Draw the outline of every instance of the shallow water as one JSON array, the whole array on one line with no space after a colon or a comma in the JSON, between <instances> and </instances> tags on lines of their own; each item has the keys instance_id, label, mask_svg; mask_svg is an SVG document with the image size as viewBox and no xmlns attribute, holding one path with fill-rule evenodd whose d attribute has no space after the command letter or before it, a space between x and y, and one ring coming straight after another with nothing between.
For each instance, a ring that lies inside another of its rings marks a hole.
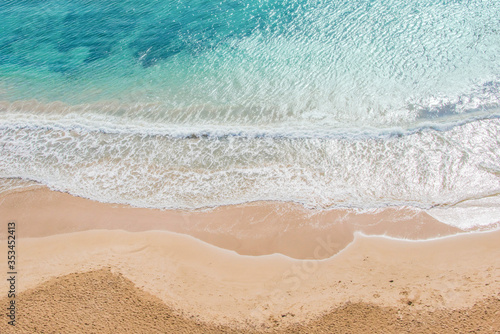
<instances>
[{"instance_id":1,"label":"shallow water","mask_svg":"<svg viewBox=\"0 0 500 334\"><path fill-rule=\"evenodd\" d=\"M276 1L124 1L112 4L106 1L51 1L5 1L0 4L0 158L0 178L33 180L53 188L100 201L159 208L196 208L261 200L295 201L314 208L349 207L364 210L388 206L411 206L431 210L451 224L465 224L463 214L454 220L446 209L459 207L477 217L477 207L484 213L469 226L498 221L500 182L500 2L490 1L294 1L285 5Z\"/></svg>"}]
</instances>

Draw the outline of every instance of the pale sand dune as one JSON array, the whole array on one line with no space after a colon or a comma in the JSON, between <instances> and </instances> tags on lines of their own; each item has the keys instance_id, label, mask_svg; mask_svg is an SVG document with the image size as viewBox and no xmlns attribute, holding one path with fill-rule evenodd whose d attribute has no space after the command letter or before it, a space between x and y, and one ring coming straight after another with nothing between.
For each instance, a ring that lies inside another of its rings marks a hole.
<instances>
[{"instance_id":1,"label":"pale sand dune","mask_svg":"<svg viewBox=\"0 0 500 334\"><path fill-rule=\"evenodd\" d=\"M176 216L172 212L118 207L77 199L44 190L18 193L20 197L4 196L0 201L2 220L16 219L18 228L18 293L25 292L30 300L29 290L58 277L77 272L81 273L106 267L132 281L135 286L157 297L172 310L197 321L243 328L268 328L302 324L329 312L345 312L346 303L363 303L383 307L392 307L391 312L423 312L444 309L449 310L470 307L489 298L494 302L498 302L500 287L500 231L459 235L423 242L394 240L381 237L368 237L357 234L353 243L333 257L318 261L293 259L284 255L246 256L202 242L190 236L166 231L148 231L134 232L111 229L127 226L143 226L154 220L159 224L165 219ZM323 259L333 253L340 247L328 232L303 236L310 241L300 253ZM285 239L289 244L285 249L302 248L297 239ZM217 222L233 218L217 212ZM0 296L6 296L7 284L0 286ZM356 312L369 315L371 311L363 307ZM485 318L487 322L498 317L496 313ZM70 230L57 230L66 223ZM260 245L249 243L248 250ZM211 212L202 212L197 214L210 216ZM7 230L2 227L2 241ZM101 230L86 230L101 226ZM54 299L58 292L54 289ZM190 224L195 218L186 221Z\"/></svg>"}]
</instances>

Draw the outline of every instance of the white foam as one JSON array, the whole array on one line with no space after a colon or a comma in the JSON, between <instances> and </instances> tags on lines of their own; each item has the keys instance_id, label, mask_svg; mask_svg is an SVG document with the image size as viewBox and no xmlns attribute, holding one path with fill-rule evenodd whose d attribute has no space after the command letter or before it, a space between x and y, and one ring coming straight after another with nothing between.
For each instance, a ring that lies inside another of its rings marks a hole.
<instances>
[{"instance_id":1,"label":"white foam","mask_svg":"<svg viewBox=\"0 0 500 334\"><path fill-rule=\"evenodd\" d=\"M454 206L444 207L436 207L426 211L427 213L438 220L449 225L455 226L461 229L466 230L489 225L500 224L500 196L493 196L462 202Z\"/></svg>"},{"instance_id":2,"label":"white foam","mask_svg":"<svg viewBox=\"0 0 500 334\"><path fill-rule=\"evenodd\" d=\"M438 205L447 205L471 198L490 196L500 190L500 178L496 171L500 169L500 118L476 121L457 126L447 131L429 130L406 135L383 138L369 136L356 138L333 137L329 138L273 137L221 137L181 138L124 131L112 132L89 131L77 124L72 127L48 127L44 124L30 127L4 127L0 134L0 177L21 178L42 182L52 188L99 201L160 208L198 208L265 200L298 202L314 208L348 207L366 209L397 205L408 205L426 209Z\"/></svg>"},{"instance_id":3,"label":"white foam","mask_svg":"<svg viewBox=\"0 0 500 334\"><path fill-rule=\"evenodd\" d=\"M18 189L32 188L33 187L43 186L42 184L33 181L16 178L9 179L5 178L0 178L0 194L6 192Z\"/></svg>"}]
</instances>

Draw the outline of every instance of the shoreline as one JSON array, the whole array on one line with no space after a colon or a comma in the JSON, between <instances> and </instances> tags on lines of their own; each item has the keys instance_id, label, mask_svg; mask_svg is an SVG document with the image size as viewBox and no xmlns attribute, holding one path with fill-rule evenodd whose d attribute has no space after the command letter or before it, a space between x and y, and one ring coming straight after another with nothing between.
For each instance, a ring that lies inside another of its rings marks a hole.
<instances>
[{"instance_id":1,"label":"shoreline","mask_svg":"<svg viewBox=\"0 0 500 334\"><path fill-rule=\"evenodd\" d=\"M103 269L130 281L134 288L153 296L172 311L175 319L189 319L203 326L226 326L233 330L274 330L311 324L322 327L330 316L354 307L361 317L369 315L375 308L395 317L402 312L418 320L421 314L438 311L444 314L475 307L474 304L495 305L500 297L500 230L476 233L462 233L421 241L408 241L393 237L368 235L365 231L344 230L343 239L337 239L335 233L343 230L329 230L322 219L340 216L338 212L315 216L294 207L259 206L220 208L214 212L173 212L108 205L44 189L30 190L0 195L0 208L3 220L16 219L18 264L19 270L17 292L26 303L41 303L34 298L40 291L58 296L54 284L48 291L44 287L67 277L77 277L73 286L84 283L78 280ZM402 222L403 230L409 226L420 227L411 234L440 232L443 226L422 214L394 211L378 216L358 220L358 225L370 232L381 226L386 229ZM269 221L273 217L293 217L296 225L288 224L293 233L281 237L281 243L268 242L277 235L261 227L275 225ZM316 232L309 226L300 225L306 219L318 219ZM0 300L6 296L8 286L0 284ZM6 223L0 230L0 241L6 240ZM344 212L342 223L361 216L350 216ZM389 225L381 224L380 219L397 218ZM78 296L66 297L78 305ZM242 217L253 217L254 221L244 220L235 224ZM113 293L113 288L103 286L105 293ZM212 233L200 233L208 227L212 228ZM338 244L338 240L350 241L344 246ZM289 252L270 252L282 249ZM221 231L214 230L218 223ZM292 253L293 248L301 251ZM348 237L352 232L352 242Z\"/></svg>"},{"instance_id":2,"label":"shoreline","mask_svg":"<svg viewBox=\"0 0 500 334\"><path fill-rule=\"evenodd\" d=\"M243 255L262 255L280 253L296 259L320 259L313 253L318 239L328 234L333 246L328 254L323 255L321 259L330 257L346 247L354 240L354 234L359 232L368 235L383 235L399 239L424 240L474 231L470 230L465 231L456 227L439 222L424 211L406 207L385 209L362 213L347 209L315 210L308 209L299 204L286 202L255 202L239 205L222 206L207 210L166 210L139 208L118 204L101 203L42 187L0 193L0 208L7 219L20 221L19 232L22 237L41 237L65 233L99 229L122 230L133 232L152 231L167 231L189 235L220 248L231 250ZM6 237L0 231L0 239Z\"/></svg>"}]
</instances>

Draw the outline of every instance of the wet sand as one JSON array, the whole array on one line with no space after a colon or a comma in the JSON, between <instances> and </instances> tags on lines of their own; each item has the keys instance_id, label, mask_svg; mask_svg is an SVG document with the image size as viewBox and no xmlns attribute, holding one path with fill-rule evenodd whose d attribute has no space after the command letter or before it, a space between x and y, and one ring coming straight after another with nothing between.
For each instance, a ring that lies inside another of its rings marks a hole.
<instances>
[{"instance_id":1,"label":"wet sand","mask_svg":"<svg viewBox=\"0 0 500 334\"><path fill-rule=\"evenodd\" d=\"M294 203L270 202L258 202L241 205L225 206L212 209L192 211L135 208L123 205L101 203L59 192L51 191L45 188L17 191L0 195L0 207L5 218L18 221L18 232L21 237L40 237L66 233L98 229L124 230L134 232L157 230L186 234L216 246L236 252L243 255L262 255L279 253L298 259L315 259L328 258L347 246L354 238L354 232L360 232L370 235L383 235L414 240L434 238L464 232L457 228L441 223L423 211L407 208L391 208L365 213L358 213L354 210L311 210ZM314 253L318 239L326 236L330 239L330 250L319 257Z\"/></svg>"},{"instance_id":2,"label":"wet sand","mask_svg":"<svg viewBox=\"0 0 500 334\"><path fill-rule=\"evenodd\" d=\"M14 219L17 225L18 283L18 320L25 333L35 332L33 325L45 326L45 332L124 332L122 328L134 328L134 332L196 332L192 328L205 332L281 330L300 332L354 332L371 328L376 331L451 332L456 325L460 332L471 330L488 333L499 331L500 265L500 231L465 233L427 241L413 241L366 235L373 231L397 235L396 222L414 227L406 232L401 228L402 236L417 239L461 232L436 221L423 213L390 209L362 216L349 212L311 212L294 204L278 203L254 203L244 206L192 212L150 210L98 203L43 189L7 193L0 197L1 218L6 221L1 228L1 240L5 248L6 222ZM332 225L349 225L342 239L337 238L340 229L330 228L331 217L343 217ZM277 219L284 233L265 226L268 219ZM0 331L10 333L6 317L2 313ZM0 296L7 296L7 284L1 284ZM304 225L308 218L317 221L316 226ZM147 315L137 314L137 308L147 310ZM112 312L118 308L123 317Z\"/></svg>"}]
</instances>

